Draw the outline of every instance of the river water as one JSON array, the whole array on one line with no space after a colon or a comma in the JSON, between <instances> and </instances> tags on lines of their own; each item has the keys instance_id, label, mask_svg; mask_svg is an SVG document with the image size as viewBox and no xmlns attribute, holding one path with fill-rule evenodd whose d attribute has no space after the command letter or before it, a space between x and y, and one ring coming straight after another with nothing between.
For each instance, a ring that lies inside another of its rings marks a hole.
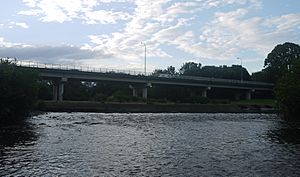
<instances>
[{"instance_id":1,"label":"river water","mask_svg":"<svg viewBox=\"0 0 300 177\"><path fill-rule=\"evenodd\" d=\"M155 114L148 113L144 114L120 114L114 113L110 114L92 113L48 113L29 118L22 126L7 127L1 128L0 137L0 176L296 176L300 176L300 129L289 125L279 119L276 115L258 114Z\"/></svg>"}]
</instances>

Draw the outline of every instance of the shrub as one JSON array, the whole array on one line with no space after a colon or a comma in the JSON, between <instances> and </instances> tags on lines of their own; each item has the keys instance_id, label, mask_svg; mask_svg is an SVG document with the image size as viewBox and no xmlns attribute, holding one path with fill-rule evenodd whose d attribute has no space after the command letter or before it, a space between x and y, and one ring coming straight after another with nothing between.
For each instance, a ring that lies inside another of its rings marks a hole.
<instances>
[{"instance_id":1,"label":"shrub","mask_svg":"<svg viewBox=\"0 0 300 177\"><path fill-rule=\"evenodd\" d=\"M14 64L8 61L1 60L0 67L0 122L9 123L14 123L18 121L24 117L32 107L35 102L37 98L38 90L38 74L32 70L18 67Z\"/></svg>"},{"instance_id":2,"label":"shrub","mask_svg":"<svg viewBox=\"0 0 300 177\"><path fill-rule=\"evenodd\" d=\"M283 111L284 118L288 120L297 121L299 121L300 109L300 61L299 61L295 63L295 65L290 69L292 70L286 71L286 72L277 82L275 88L275 93L276 99L278 103L279 108Z\"/></svg>"}]
</instances>

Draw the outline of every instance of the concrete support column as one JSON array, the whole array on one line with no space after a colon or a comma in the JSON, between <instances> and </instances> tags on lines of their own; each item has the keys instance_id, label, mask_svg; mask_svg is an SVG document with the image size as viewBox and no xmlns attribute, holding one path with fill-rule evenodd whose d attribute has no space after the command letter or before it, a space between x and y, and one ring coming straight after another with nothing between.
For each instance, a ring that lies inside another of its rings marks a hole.
<instances>
[{"instance_id":1,"label":"concrete support column","mask_svg":"<svg viewBox=\"0 0 300 177\"><path fill-rule=\"evenodd\" d=\"M147 90L148 90L146 86L144 89L143 87L143 92L142 97L145 99L147 99Z\"/></svg>"},{"instance_id":2,"label":"concrete support column","mask_svg":"<svg viewBox=\"0 0 300 177\"><path fill-rule=\"evenodd\" d=\"M246 100L251 100L251 92L253 91L249 90L251 91L247 91L246 94Z\"/></svg>"},{"instance_id":3,"label":"concrete support column","mask_svg":"<svg viewBox=\"0 0 300 177\"><path fill-rule=\"evenodd\" d=\"M62 78L59 80L54 80L52 81L53 87L53 100L56 101L63 101L64 87L64 82L65 84L67 82L67 78Z\"/></svg>"},{"instance_id":4,"label":"concrete support column","mask_svg":"<svg viewBox=\"0 0 300 177\"><path fill-rule=\"evenodd\" d=\"M53 98L52 96L53 100L52 98L53 101L57 101L58 95L57 96L58 91L58 87L56 83L53 83L53 90L52 94Z\"/></svg>"},{"instance_id":5,"label":"concrete support column","mask_svg":"<svg viewBox=\"0 0 300 177\"><path fill-rule=\"evenodd\" d=\"M137 90L134 86L132 89L133 97L137 97L138 95Z\"/></svg>"},{"instance_id":6,"label":"concrete support column","mask_svg":"<svg viewBox=\"0 0 300 177\"><path fill-rule=\"evenodd\" d=\"M58 93L58 97L59 101L63 101L64 85L64 83L62 82L60 83L59 84Z\"/></svg>"},{"instance_id":7,"label":"concrete support column","mask_svg":"<svg viewBox=\"0 0 300 177\"><path fill-rule=\"evenodd\" d=\"M210 90L212 88L210 87L206 87L208 88L204 88L201 93L201 96L207 98L207 90Z\"/></svg>"},{"instance_id":8,"label":"concrete support column","mask_svg":"<svg viewBox=\"0 0 300 177\"><path fill-rule=\"evenodd\" d=\"M138 91L136 87L130 84L129 87L131 90L132 88L132 96L134 97L138 97Z\"/></svg>"},{"instance_id":9,"label":"concrete support column","mask_svg":"<svg viewBox=\"0 0 300 177\"><path fill-rule=\"evenodd\" d=\"M202 90L201 96L207 98L207 89L203 89L205 90Z\"/></svg>"},{"instance_id":10,"label":"concrete support column","mask_svg":"<svg viewBox=\"0 0 300 177\"><path fill-rule=\"evenodd\" d=\"M149 83L144 85L140 84L130 84L129 87L130 88L132 89L132 93L134 97L138 97L142 92L142 97L145 99L147 99L148 95L148 87L151 87L151 84Z\"/></svg>"}]
</instances>

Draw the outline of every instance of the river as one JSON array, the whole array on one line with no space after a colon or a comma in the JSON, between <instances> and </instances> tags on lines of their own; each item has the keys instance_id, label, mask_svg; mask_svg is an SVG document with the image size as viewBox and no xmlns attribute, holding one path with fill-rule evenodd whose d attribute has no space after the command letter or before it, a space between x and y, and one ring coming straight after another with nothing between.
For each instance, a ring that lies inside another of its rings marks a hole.
<instances>
[{"instance_id":1,"label":"river","mask_svg":"<svg viewBox=\"0 0 300 177\"><path fill-rule=\"evenodd\" d=\"M135 114L123 114L113 113L109 114L95 113L47 113L29 118L25 123L19 126L9 126L1 128L0 135L0 176L296 176L300 176L300 129L287 124L275 115L269 114L173 114L153 113Z\"/></svg>"}]
</instances>

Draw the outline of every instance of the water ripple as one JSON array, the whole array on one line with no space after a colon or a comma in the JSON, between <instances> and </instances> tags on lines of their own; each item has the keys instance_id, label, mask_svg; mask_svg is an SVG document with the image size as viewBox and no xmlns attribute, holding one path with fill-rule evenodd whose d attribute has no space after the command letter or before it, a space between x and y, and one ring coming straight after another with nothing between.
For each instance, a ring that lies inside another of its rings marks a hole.
<instances>
[{"instance_id":1,"label":"water ripple","mask_svg":"<svg viewBox=\"0 0 300 177\"><path fill-rule=\"evenodd\" d=\"M5 128L0 131L0 176L300 176L299 158L300 160L299 128L288 126L275 115L259 114L155 114L124 114L114 113L110 114L90 113L48 113L32 117L28 122L30 126L23 128ZM12 139L7 139L8 135Z\"/></svg>"}]
</instances>

